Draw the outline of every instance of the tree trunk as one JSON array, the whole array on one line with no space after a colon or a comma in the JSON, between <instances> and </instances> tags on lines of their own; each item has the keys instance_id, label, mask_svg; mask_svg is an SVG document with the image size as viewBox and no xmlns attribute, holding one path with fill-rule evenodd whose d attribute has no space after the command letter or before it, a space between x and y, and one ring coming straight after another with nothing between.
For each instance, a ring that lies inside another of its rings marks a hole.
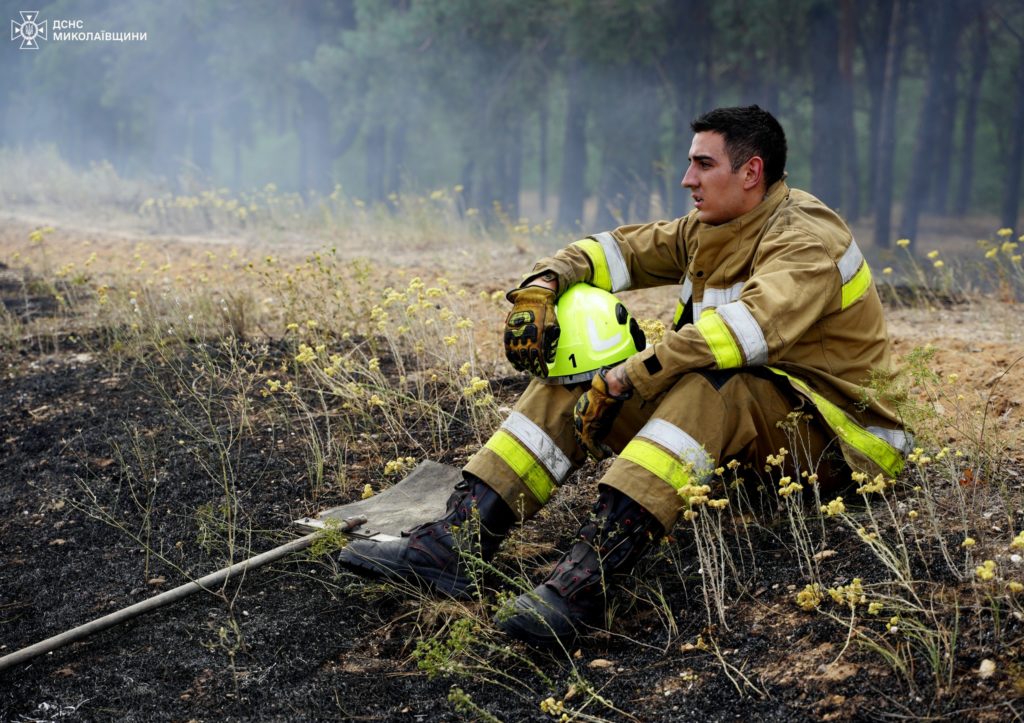
<instances>
[{"instance_id":1,"label":"tree trunk","mask_svg":"<svg viewBox=\"0 0 1024 723\"><path fill-rule=\"evenodd\" d=\"M949 35L945 40L951 43L948 47L937 48L937 53L946 60L943 64L939 87L940 100L936 118L935 149L949 149L950 152L933 154L934 164L933 168L929 210L938 215L944 216L948 214L950 187L954 155L952 151L958 104L960 95L957 91L957 50L968 15L961 0L950 0L951 6L950 13L951 17Z\"/></svg>"},{"instance_id":2,"label":"tree trunk","mask_svg":"<svg viewBox=\"0 0 1024 723\"><path fill-rule=\"evenodd\" d=\"M851 223L859 219L861 202L859 164L857 149L857 137L854 119L854 79L853 62L856 40L858 16L852 0L842 0L840 14L839 47L839 73L840 77L839 94L839 133L844 183L842 209L847 221Z\"/></svg>"},{"instance_id":3,"label":"tree trunk","mask_svg":"<svg viewBox=\"0 0 1024 723\"><path fill-rule=\"evenodd\" d=\"M976 13L975 32L971 56L971 73L967 90L962 133L960 170L954 207L954 212L959 215L965 214L970 206L973 187L974 153L977 124L977 115L981 86L988 63L989 46L988 19L983 6Z\"/></svg>"},{"instance_id":4,"label":"tree trunk","mask_svg":"<svg viewBox=\"0 0 1024 723\"><path fill-rule=\"evenodd\" d=\"M586 116L585 97L582 87L582 74L579 60L573 60L567 75L567 109L565 125L557 223L560 228L578 230L582 227L584 206L584 175L586 163Z\"/></svg>"},{"instance_id":5,"label":"tree trunk","mask_svg":"<svg viewBox=\"0 0 1024 723\"><path fill-rule=\"evenodd\" d=\"M192 114L191 160L195 169L201 173L204 181L209 182L212 169L213 143L213 122L209 111L199 111Z\"/></svg>"},{"instance_id":6,"label":"tree trunk","mask_svg":"<svg viewBox=\"0 0 1024 723\"><path fill-rule=\"evenodd\" d=\"M546 215L548 203L548 96L546 91L544 95L539 101L538 116L539 144L538 153L538 184L539 212Z\"/></svg>"},{"instance_id":7,"label":"tree trunk","mask_svg":"<svg viewBox=\"0 0 1024 723\"><path fill-rule=\"evenodd\" d=\"M502 151L499 158L500 168L500 182L501 202L511 220L516 224L520 214L520 207L519 198L521 187L521 177L523 150L523 126L520 118L508 119L511 126L507 131L505 141L501 145Z\"/></svg>"},{"instance_id":8,"label":"tree trunk","mask_svg":"<svg viewBox=\"0 0 1024 723\"><path fill-rule=\"evenodd\" d=\"M1015 96L1013 119L1010 131L1010 142L1007 160L1007 171L1001 217L1001 226L1019 230L1018 221L1020 202L1022 175L1024 163L1024 39L1018 38L1020 45L1020 58L1017 63L1016 72L1017 90Z\"/></svg>"},{"instance_id":9,"label":"tree trunk","mask_svg":"<svg viewBox=\"0 0 1024 723\"><path fill-rule=\"evenodd\" d=\"M895 116L899 77L901 71L905 34L905 26L903 22L904 0L894 0L891 10L886 51L879 117L878 144L875 152L876 164L874 195L875 227L875 245L881 248L891 248L890 234L893 178L893 154L895 147Z\"/></svg>"},{"instance_id":10,"label":"tree trunk","mask_svg":"<svg viewBox=\"0 0 1024 723\"><path fill-rule=\"evenodd\" d=\"M668 21L670 37L677 38L687 37L687 41L668 44L664 61L670 81L675 111L673 121L673 143L666 192L663 197L667 212L671 217L685 214L689 206L690 196L689 191L681 186L681 180L688 165L688 154L692 136L690 123L702 110L699 105L700 86L701 78L709 73L699 71L712 29L708 14L708 4L702 0L680 0L669 5L671 15Z\"/></svg>"},{"instance_id":11,"label":"tree trunk","mask_svg":"<svg viewBox=\"0 0 1024 723\"><path fill-rule=\"evenodd\" d=\"M842 157L838 120L840 113L838 46L838 17L833 3L823 1L814 3L809 13L809 36L808 49L811 68L813 112L811 134L811 191L830 207L837 207L841 200L841 180L843 176Z\"/></svg>"},{"instance_id":12,"label":"tree trunk","mask_svg":"<svg viewBox=\"0 0 1024 723\"><path fill-rule=\"evenodd\" d=\"M299 143L299 191L305 194L312 190L325 195L332 192L331 173L331 166L333 159L330 140L330 112L327 98L308 82L301 82L299 86L299 113L296 120Z\"/></svg>"},{"instance_id":13,"label":"tree trunk","mask_svg":"<svg viewBox=\"0 0 1024 723\"><path fill-rule=\"evenodd\" d=\"M390 195L400 193L408 145L407 141L408 125L408 116L404 114L399 114L395 122L395 126L391 133L391 139L389 151L387 155L388 169L386 184L386 191L389 203L391 203Z\"/></svg>"},{"instance_id":14,"label":"tree trunk","mask_svg":"<svg viewBox=\"0 0 1024 723\"><path fill-rule=\"evenodd\" d=\"M954 102L947 97L954 92L948 80L951 72L957 36L957 14L955 10L955 0L934 0L926 10L934 14L932 30L929 40L927 53L929 69L926 93L920 116L910 179L904 198L903 218L900 227L900 236L914 241L917 235L919 218L927 200L935 171L935 154L948 155L948 148L940 145L941 127L944 105Z\"/></svg>"},{"instance_id":15,"label":"tree trunk","mask_svg":"<svg viewBox=\"0 0 1024 723\"><path fill-rule=\"evenodd\" d=\"M867 86L870 98L869 111L869 136L867 168L874 169L873 184L869 191L867 198L868 212L874 210L875 196L879 180L877 173L880 167L878 155L882 138L882 113L886 98L886 70L892 56L890 52L892 44L892 17L896 0L882 0L877 5L878 15L871 18L872 22L859 25L857 29L859 41L865 62ZM886 239L888 236L888 226L886 226Z\"/></svg>"},{"instance_id":16,"label":"tree trunk","mask_svg":"<svg viewBox=\"0 0 1024 723\"><path fill-rule=\"evenodd\" d=\"M385 180L387 131L384 123L378 120L376 124L370 128L366 136L365 144L366 160L366 197L369 204L381 203L385 199L384 184ZM380 115L375 114L375 118L381 119Z\"/></svg>"}]
</instances>

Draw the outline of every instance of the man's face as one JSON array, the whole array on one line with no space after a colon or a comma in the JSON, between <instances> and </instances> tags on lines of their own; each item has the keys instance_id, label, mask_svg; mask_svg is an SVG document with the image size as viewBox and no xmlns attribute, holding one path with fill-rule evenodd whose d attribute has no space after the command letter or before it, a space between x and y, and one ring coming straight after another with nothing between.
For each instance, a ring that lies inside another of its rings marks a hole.
<instances>
[{"instance_id":1,"label":"man's face","mask_svg":"<svg viewBox=\"0 0 1024 723\"><path fill-rule=\"evenodd\" d=\"M726 151L724 136L718 132L707 131L695 133L689 153L689 165L681 184L691 192L699 221L713 225L723 224L736 218L752 208L749 189L745 187L748 177L746 163L736 172L732 172L730 160Z\"/></svg>"}]
</instances>

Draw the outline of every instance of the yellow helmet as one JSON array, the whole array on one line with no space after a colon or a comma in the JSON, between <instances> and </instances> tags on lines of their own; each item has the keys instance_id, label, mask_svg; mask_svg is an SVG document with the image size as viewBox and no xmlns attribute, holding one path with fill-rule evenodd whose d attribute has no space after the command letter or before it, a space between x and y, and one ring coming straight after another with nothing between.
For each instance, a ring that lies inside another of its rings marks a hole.
<instances>
[{"instance_id":1,"label":"yellow helmet","mask_svg":"<svg viewBox=\"0 0 1024 723\"><path fill-rule=\"evenodd\" d=\"M585 283L579 283L566 290L557 300L556 312L560 330L554 360L549 366L549 375L540 381L549 384L568 384L588 381L603 367L615 365L646 347L646 339L638 324L613 294Z\"/></svg>"}]
</instances>

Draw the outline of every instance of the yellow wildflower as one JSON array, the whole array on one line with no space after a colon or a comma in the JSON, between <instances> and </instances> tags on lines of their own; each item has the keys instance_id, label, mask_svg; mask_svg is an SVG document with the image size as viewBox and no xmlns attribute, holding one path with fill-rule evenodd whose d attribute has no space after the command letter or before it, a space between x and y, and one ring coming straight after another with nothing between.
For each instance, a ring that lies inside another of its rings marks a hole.
<instances>
[{"instance_id":1,"label":"yellow wildflower","mask_svg":"<svg viewBox=\"0 0 1024 723\"><path fill-rule=\"evenodd\" d=\"M906 238L901 238L896 241L896 245L901 248L907 248L910 244L910 240Z\"/></svg>"},{"instance_id":2,"label":"yellow wildflower","mask_svg":"<svg viewBox=\"0 0 1024 723\"><path fill-rule=\"evenodd\" d=\"M982 565L976 567L975 574L981 581L990 581L995 577L996 567L994 560L989 559L984 561Z\"/></svg>"},{"instance_id":3,"label":"yellow wildflower","mask_svg":"<svg viewBox=\"0 0 1024 723\"><path fill-rule=\"evenodd\" d=\"M788 497L794 493L802 490L804 488L801 484L793 482L788 484L787 486L783 487L778 490L779 495L784 497Z\"/></svg>"},{"instance_id":4,"label":"yellow wildflower","mask_svg":"<svg viewBox=\"0 0 1024 723\"><path fill-rule=\"evenodd\" d=\"M295 361L300 364L306 364L316 360L316 355L313 349L304 343L299 345L299 352L295 357Z\"/></svg>"},{"instance_id":5,"label":"yellow wildflower","mask_svg":"<svg viewBox=\"0 0 1024 723\"><path fill-rule=\"evenodd\" d=\"M562 715L564 712L564 705L563 701L556 701L553 697L549 697L539 703L541 712L553 715Z\"/></svg>"},{"instance_id":6,"label":"yellow wildflower","mask_svg":"<svg viewBox=\"0 0 1024 723\"><path fill-rule=\"evenodd\" d=\"M368 499L374 495L374 491L371 485L368 483L365 484L361 494L361 499Z\"/></svg>"},{"instance_id":7,"label":"yellow wildflower","mask_svg":"<svg viewBox=\"0 0 1024 723\"><path fill-rule=\"evenodd\" d=\"M818 607L823 599L820 583L807 584L804 589L797 593L795 600L796 604L805 611L809 611Z\"/></svg>"},{"instance_id":8,"label":"yellow wildflower","mask_svg":"<svg viewBox=\"0 0 1024 723\"><path fill-rule=\"evenodd\" d=\"M821 512L830 517L840 514L843 514L846 510L842 497L837 497L827 504L820 507Z\"/></svg>"},{"instance_id":9,"label":"yellow wildflower","mask_svg":"<svg viewBox=\"0 0 1024 723\"><path fill-rule=\"evenodd\" d=\"M384 471L384 475L391 475L403 473L415 466L415 458L410 456L405 457L399 457L386 463Z\"/></svg>"},{"instance_id":10,"label":"yellow wildflower","mask_svg":"<svg viewBox=\"0 0 1024 723\"><path fill-rule=\"evenodd\" d=\"M470 381L469 385L462 389L464 396L469 397L479 393L488 389L490 383L485 379L474 376Z\"/></svg>"},{"instance_id":11,"label":"yellow wildflower","mask_svg":"<svg viewBox=\"0 0 1024 723\"><path fill-rule=\"evenodd\" d=\"M968 536L961 542L961 547L968 548L972 547L976 544L976 540L973 538Z\"/></svg>"}]
</instances>

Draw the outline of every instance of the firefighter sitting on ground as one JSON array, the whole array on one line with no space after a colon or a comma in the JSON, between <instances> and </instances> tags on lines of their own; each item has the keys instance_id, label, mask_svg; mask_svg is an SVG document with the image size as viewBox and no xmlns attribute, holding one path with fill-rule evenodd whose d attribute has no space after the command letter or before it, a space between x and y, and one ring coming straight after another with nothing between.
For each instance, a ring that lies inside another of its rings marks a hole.
<instances>
[{"instance_id":1,"label":"firefighter sitting on ground","mask_svg":"<svg viewBox=\"0 0 1024 723\"><path fill-rule=\"evenodd\" d=\"M356 540L341 551L340 562L358 573L416 582L453 597L471 597L472 585L462 554L490 559L515 524L537 512L589 454L600 460L618 454L599 483L599 498L573 544L539 586L515 599L495 617L502 631L532 644L565 643L602 621L610 582L622 577L671 528L688 503L679 490L708 481L720 461L762 464L788 442L780 425L795 408L810 412L805 449L823 487L847 482L850 470L897 475L909 442L894 413L865 386L873 372L888 369L890 352L881 303L864 257L842 219L812 195L786 186L786 138L776 118L756 106L716 109L696 119L683 186L691 191L695 209L682 218L597 233L539 261L522 285L507 294L514 307L506 319L505 348L512 365L536 376L499 429L466 465L444 518L411 530L400 540L382 543ZM636 326L608 292L682 283L672 330L652 346L628 332ZM573 375L572 364L592 369L607 352L617 363L583 375ZM478 515L479 533L466 541L459 532ZM565 293L596 286L585 303ZM574 345L556 358L561 342Z\"/></svg>"}]
</instances>

